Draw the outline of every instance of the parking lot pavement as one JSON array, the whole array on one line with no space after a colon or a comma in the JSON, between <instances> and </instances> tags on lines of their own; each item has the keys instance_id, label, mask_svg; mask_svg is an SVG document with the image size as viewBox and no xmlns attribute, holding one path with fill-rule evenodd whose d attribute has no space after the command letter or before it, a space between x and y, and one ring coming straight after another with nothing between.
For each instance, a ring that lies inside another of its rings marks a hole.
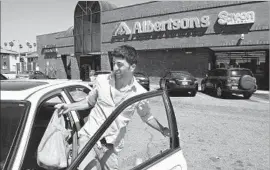
<instances>
[{"instance_id":1,"label":"parking lot pavement","mask_svg":"<svg viewBox=\"0 0 270 170\"><path fill-rule=\"evenodd\" d=\"M189 169L201 170L216 169L269 169L269 103L265 102L268 100L259 100L255 97L252 96L249 100L241 98L243 96L234 96L229 99L222 99L198 92L196 97L170 97L174 108L178 123L178 127L181 135L181 144L188 163Z\"/></svg>"}]
</instances>

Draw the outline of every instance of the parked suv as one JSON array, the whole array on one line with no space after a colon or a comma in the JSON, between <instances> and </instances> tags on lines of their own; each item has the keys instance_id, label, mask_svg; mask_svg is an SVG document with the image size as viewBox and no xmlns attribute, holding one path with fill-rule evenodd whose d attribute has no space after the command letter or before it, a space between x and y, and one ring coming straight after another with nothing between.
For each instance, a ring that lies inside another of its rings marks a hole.
<instances>
[{"instance_id":1,"label":"parked suv","mask_svg":"<svg viewBox=\"0 0 270 170\"><path fill-rule=\"evenodd\" d=\"M245 99L249 99L256 90L257 89L256 80L256 79L250 70L245 68L218 68L220 69L211 70L201 82L201 91L206 93L210 92L214 92L217 97L227 97L231 95L233 93L239 94L243 94L243 95Z\"/></svg>"}]
</instances>

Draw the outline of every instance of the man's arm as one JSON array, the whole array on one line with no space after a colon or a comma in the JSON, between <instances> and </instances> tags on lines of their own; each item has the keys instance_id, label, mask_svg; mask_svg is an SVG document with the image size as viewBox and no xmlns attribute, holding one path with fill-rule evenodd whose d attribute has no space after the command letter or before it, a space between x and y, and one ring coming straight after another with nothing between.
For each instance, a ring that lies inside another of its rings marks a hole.
<instances>
[{"instance_id":1,"label":"man's arm","mask_svg":"<svg viewBox=\"0 0 270 170\"><path fill-rule=\"evenodd\" d=\"M146 124L155 129L161 133L165 136L170 136L170 130L168 128L161 125L156 118L153 118L149 120L146 122Z\"/></svg>"},{"instance_id":2,"label":"man's arm","mask_svg":"<svg viewBox=\"0 0 270 170\"><path fill-rule=\"evenodd\" d=\"M151 114L149 105L147 100L144 100L139 103L137 108L137 112L140 116L143 121L148 125L154 129L160 132L165 136L170 136L170 130L166 127L162 126L155 117Z\"/></svg>"},{"instance_id":3,"label":"man's arm","mask_svg":"<svg viewBox=\"0 0 270 170\"><path fill-rule=\"evenodd\" d=\"M97 90L96 88L89 92L89 93L86 98L78 102L73 103L69 104L63 103L55 105L55 108L64 111L61 113L65 114L71 111L81 110L85 110L94 106L96 102L98 94Z\"/></svg>"}]
</instances>

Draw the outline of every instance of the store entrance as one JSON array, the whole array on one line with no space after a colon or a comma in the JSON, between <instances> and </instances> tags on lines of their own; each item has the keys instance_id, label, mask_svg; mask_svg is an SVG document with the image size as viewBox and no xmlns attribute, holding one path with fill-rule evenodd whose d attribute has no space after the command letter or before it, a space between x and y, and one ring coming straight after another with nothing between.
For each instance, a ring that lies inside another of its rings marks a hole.
<instances>
[{"instance_id":1,"label":"store entrance","mask_svg":"<svg viewBox=\"0 0 270 170\"><path fill-rule=\"evenodd\" d=\"M250 69L253 73L257 80L258 88L264 90L268 90L269 88L269 52L267 51L261 50L263 51L242 51L222 52L215 52L216 60L215 64L216 68L237 67L242 68L246 68Z\"/></svg>"},{"instance_id":2,"label":"store entrance","mask_svg":"<svg viewBox=\"0 0 270 170\"><path fill-rule=\"evenodd\" d=\"M97 71L100 70L101 66L100 55L88 55L86 56L81 56L80 59L80 79L82 79L84 81L90 81L89 74L91 70Z\"/></svg>"}]
</instances>

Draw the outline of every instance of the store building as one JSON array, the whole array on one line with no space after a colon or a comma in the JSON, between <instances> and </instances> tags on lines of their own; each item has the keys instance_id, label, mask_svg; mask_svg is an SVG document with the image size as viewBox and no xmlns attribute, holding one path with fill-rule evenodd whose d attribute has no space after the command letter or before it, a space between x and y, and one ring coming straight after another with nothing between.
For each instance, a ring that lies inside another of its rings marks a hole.
<instances>
[{"instance_id":1,"label":"store building","mask_svg":"<svg viewBox=\"0 0 270 170\"><path fill-rule=\"evenodd\" d=\"M38 55L36 51L32 52L26 53L26 56L25 57L27 61L27 71L37 71L39 70L38 61Z\"/></svg>"},{"instance_id":2,"label":"store building","mask_svg":"<svg viewBox=\"0 0 270 170\"><path fill-rule=\"evenodd\" d=\"M39 70L52 77L63 79L79 78L80 76L78 72L77 73L78 68L78 65L76 60L74 57L74 44L73 31L73 27L71 27L64 31L42 35L37 36L37 46L38 60ZM75 70L72 73L71 70Z\"/></svg>"},{"instance_id":3,"label":"store building","mask_svg":"<svg viewBox=\"0 0 270 170\"><path fill-rule=\"evenodd\" d=\"M1 72L3 74L18 73L16 72L20 70L20 62L19 53L17 52L1 48L0 54Z\"/></svg>"},{"instance_id":4,"label":"store building","mask_svg":"<svg viewBox=\"0 0 270 170\"><path fill-rule=\"evenodd\" d=\"M186 70L198 77L204 77L208 70L218 67L222 67L231 64L236 64L242 67L250 68L259 79L262 86L269 87L269 2L255 1L202 1L198 2L178 1L167 1L151 2L118 8L104 1L80 1L75 8L73 38L73 52L71 56L74 60L71 65L77 65L71 69L72 74L71 78L87 80L88 74L87 70L106 70L111 69L110 51L120 45L127 44L136 48L139 53L139 59L137 67L138 71L146 72L149 76L162 76L166 70ZM53 43L41 41L43 45Z\"/></svg>"}]
</instances>

